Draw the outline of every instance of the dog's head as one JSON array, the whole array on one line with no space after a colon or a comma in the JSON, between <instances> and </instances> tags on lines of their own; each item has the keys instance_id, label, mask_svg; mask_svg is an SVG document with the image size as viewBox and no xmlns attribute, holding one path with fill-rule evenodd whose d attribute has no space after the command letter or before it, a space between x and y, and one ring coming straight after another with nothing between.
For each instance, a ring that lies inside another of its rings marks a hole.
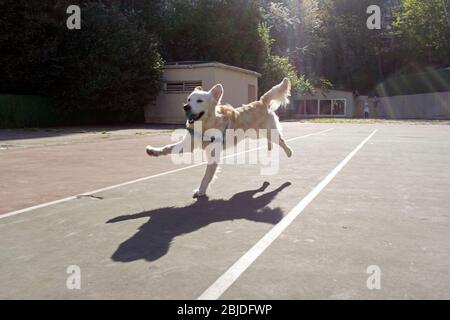
<instances>
[{"instance_id":1,"label":"dog's head","mask_svg":"<svg viewBox=\"0 0 450 320\"><path fill-rule=\"evenodd\" d=\"M220 104L223 93L223 88L221 84L217 84L208 91L204 91L201 87L197 87L188 97L187 101L183 107L187 118L189 123L192 123L211 113L215 114L215 109L218 104Z\"/></svg>"}]
</instances>

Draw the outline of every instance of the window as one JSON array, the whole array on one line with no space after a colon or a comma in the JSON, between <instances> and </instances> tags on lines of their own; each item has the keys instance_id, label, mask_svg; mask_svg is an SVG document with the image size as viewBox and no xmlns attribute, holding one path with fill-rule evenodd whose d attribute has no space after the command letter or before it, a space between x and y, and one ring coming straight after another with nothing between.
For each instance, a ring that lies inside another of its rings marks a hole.
<instances>
[{"instance_id":1,"label":"window","mask_svg":"<svg viewBox=\"0 0 450 320\"><path fill-rule=\"evenodd\" d=\"M196 87L201 86L202 86L202 81L167 81L165 85L165 91L168 93L184 93L188 92L189 93L193 91Z\"/></svg>"},{"instance_id":2,"label":"window","mask_svg":"<svg viewBox=\"0 0 450 320\"><path fill-rule=\"evenodd\" d=\"M346 112L346 99L333 99L315 100L311 99L309 100L296 100L293 104L293 111L295 114L321 116L345 116Z\"/></svg>"},{"instance_id":3,"label":"window","mask_svg":"<svg viewBox=\"0 0 450 320\"><path fill-rule=\"evenodd\" d=\"M339 115L344 116L345 114L346 104L346 100L344 99L335 99L337 100L333 100L333 115Z\"/></svg>"},{"instance_id":4,"label":"window","mask_svg":"<svg viewBox=\"0 0 450 320\"><path fill-rule=\"evenodd\" d=\"M318 100L305 100L305 114L310 115L317 115L318 113Z\"/></svg>"},{"instance_id":5,"label":"window","mask_svg":"<svg viewBox=\"0 0 450 320\"><path fill-rule=\"evenodd\" d=\"M332 107L331 109L332 101L330 100L320 100L319 111L320 111L320 115L331 115L331 113Z\"/></svg>"},{"instance_id":6,"label":"window","mask_svg":"<svg viewBox=\"0 0 450 320\"><path fill-rule=\"evenodd\" d=\"M248 103L250 103L256 100L256 86L254 85L248 85Z\"/></svg>"}]
</instances>

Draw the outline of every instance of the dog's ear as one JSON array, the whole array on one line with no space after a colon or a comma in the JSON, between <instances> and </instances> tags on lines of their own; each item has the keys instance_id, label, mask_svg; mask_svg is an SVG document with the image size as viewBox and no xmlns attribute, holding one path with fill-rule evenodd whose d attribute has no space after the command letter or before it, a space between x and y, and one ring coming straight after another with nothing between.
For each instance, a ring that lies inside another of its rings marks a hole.
<instances>
[{"instance_id":1,"label":"dog's ear","mask_svg":"<svg viewBox=\"0 0 450 320\"><path fill-rule=\"evenodd\" d=\"M195 89L195 91L203 91L203 88L201 86L197 86Z\"/></svg>"},{"instance_id":2,"label":"dog's ear","mask_svg":"<svg viewBox=\"0 0 450 320\"><path fill-rule=\"evenodd\" d=\"M221 99L223 95L223 86L220 84L216 84L209 92L218 103L220 103Z\"/></svg>"}]
</instances>

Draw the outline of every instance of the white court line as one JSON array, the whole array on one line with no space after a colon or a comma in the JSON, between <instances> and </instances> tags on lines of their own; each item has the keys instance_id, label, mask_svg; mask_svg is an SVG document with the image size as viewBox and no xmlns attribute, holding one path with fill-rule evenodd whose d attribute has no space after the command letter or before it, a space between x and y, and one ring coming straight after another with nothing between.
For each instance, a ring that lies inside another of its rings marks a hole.
<instances>
[{"instance_id":1,"label":"white court line","mask_svg":"<svg viewBox=\"0 0 450 320\"><path fill-rule=\"evenodd\" d=\"M294 220L314 199L328 184L366 143L378 130L375 130L366 138L331 172L304 198L277 224L268 232L248 251L240 258L206 290L198 297L198 300L214 300L219 298L239 277L280 235Z\"/></svg>"},{"instance_id":2,"label":"white court line","mask_svg":"<svg viewBox=\"0 0 450 320\"><path fill-rule=\"evenodd\" d=\"M114 185L72 196L49 202L44 203L37 205L13 211L3 214L0 213L0 219L10 217L22 213L54 205L76 199L81 196L85 196L94 194L125 186L136 183L170 174L178 172L200 166L207 163L205 162L200 163L172 170L149 176ZM330 128L328 129L313 133L285 140L288 142L324 133L332 130L335 128ZM259 147L236 153L223 157L223 159L250 152L258 150L264 147Z\"/></svg>"}]
</instances>

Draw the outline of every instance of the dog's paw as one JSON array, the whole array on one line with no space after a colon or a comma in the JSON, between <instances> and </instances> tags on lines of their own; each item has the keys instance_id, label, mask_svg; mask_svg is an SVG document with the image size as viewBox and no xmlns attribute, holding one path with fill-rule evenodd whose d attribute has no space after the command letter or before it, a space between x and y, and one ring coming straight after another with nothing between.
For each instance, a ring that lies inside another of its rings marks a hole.
<instances>
[{"instance_id":1,"label":"dog's paw","mask_svg":"<svg viewBox=\"0 0 450 320\"><path fill-rule=\"evenodd\" d=\"M193 198L198 198L206 196L206 193L205 192L198 189L194 190Z\"/></svg>"},{"instance_id":2,"label":"dog's paw","mask_svg":"<svg viewBox=\"0 0 450 320\"><path fill-rule=\"evenodd\" d=\"M288 147L286 151L287 158L288 156L289 158L292 157L293 153L292 149L289 147Z\"/></svg>"},{"instance_id":3,"label":"dog's paw","mask_svg":"<svg viewBox=\"0 0 450 320\"><path fill-rule=\"evenodd\" d=\"M149 146L147 146L146 149L146 153L150 156L156 157L160 155L161 155L162 151L161 148L157 148Z\"/></svg>"}]
</instances>

